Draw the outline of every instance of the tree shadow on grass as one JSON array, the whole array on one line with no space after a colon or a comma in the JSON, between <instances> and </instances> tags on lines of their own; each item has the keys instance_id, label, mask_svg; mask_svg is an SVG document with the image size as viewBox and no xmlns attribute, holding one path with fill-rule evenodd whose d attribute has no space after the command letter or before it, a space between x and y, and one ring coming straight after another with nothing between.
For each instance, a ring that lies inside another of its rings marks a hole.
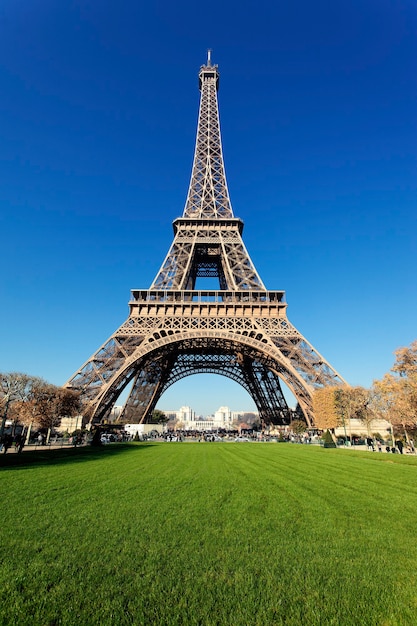
<instances>
[{"instance_id":1,"label":"tree shadow on grass","mask_svg":"<svg viewBox=\"0 0 417 626\"><path fill-rule=\"evenodd\" d=\"M125 443L97 446L92 446L72 447L55 449L41 448L34 450L26 449L20 454L16 453L0 454L0 470L11 469L25 469L47 465L65 465L73 463L95 461L100 459L119 456L120 455L141 453L151 448L154 444L146 442L147 443Z\"/></svg>"}]
</instances>

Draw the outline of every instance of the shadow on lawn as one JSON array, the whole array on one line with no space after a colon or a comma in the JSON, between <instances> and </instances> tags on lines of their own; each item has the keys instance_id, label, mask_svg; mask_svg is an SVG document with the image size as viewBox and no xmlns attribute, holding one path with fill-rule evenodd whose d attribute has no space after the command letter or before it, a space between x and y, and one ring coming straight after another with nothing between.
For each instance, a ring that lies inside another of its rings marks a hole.
<instances>
[{"instance_id":1,"label":"shadow on lawn","mask_svg":"<svg viewBox=\"0 0 417 626\"><path fill-rule=\"evenodd\" d=\"M73 463L93 461L104 458L113 457L124 454L140 453L151 448L155 444L149 443L132 444L130 443L118 443L110 445L73 447L69 448L49 449L38 448L36 451L27 449L20 454L14 453L0 454L0 470L9 469L26 469L30 467L36 467L44 465L61 465Z\"/></svg>"}]
</instances>

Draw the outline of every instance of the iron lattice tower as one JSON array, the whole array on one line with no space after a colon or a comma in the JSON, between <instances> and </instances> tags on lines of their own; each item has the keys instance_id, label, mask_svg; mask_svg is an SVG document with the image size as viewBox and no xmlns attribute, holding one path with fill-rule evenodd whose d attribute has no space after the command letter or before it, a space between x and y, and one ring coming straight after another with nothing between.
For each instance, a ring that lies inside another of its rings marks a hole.
<instances>
[{"instance_id":1,"label":"iron lattice tower","mask_svg":"<svg viewBox=\"0 0 417 626\"><path fill-rule=\"evenodd\" d=\"M129 317L68 381L65 386L80 391L90 407L93 421L100 421L108 415L123 389L131 383L131 389L122 413L122 421L145 422L168 387L184 377L198 373L214 373L226 376L241 384L253 398L264 424L288 423L289 412L280 384L281 379L291 389L309 427L314 425L312 394L317 386L345 384L344 380L288 320L286 313L285 292L266 289L251 260L242 240L243 222L234 217L228 191L223 160L217 96L219 81L218 65L212 65L209 51L207 62L199 71L200 104L195 151L190 184L183 216L173 221L174 240L162 265L149 289L132 289ZM219 290L195 290L197 278L217 278Z\"/></svg>"}]
</instances>

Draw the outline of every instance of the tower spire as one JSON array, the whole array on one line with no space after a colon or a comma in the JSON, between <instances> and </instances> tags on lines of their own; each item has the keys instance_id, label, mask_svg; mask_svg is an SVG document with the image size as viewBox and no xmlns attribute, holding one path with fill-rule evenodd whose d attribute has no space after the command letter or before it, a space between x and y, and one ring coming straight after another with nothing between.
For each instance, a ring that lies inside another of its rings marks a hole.
<instances>
[{"instance_id":1,"label":"tower spire","mask_svg":"<svg viewBox=\"0 0 417 626\"><path fill-rule=\"evenodd\" d=\"M222 151L217 95L219 76L217 65L211 65L210 50L206 65L201 66L199 73L201 95L195 152L191 178L183 217L174 221L174 241L150 289L195 289L197 278L218 278L220 290L234 290L266 289L251 260L242 240L243 223L240 219L234 218L227 187Z\"/></svg>"},{"instance_id":2,"label":"tower spire","mask_svg":"<svg viewBox=\"0 0 417 626\"><path fill-rule=\"evenodd\" d=\"M211 63L211 50L208 50L207 65L201 66L199 73L199 86L201 94L195 151L191 179L184 211L183 217L196 218L232 218L233 214L226 179L222 150L217 94L219 82L218 66Z\"/></svg>"}]
</instances>

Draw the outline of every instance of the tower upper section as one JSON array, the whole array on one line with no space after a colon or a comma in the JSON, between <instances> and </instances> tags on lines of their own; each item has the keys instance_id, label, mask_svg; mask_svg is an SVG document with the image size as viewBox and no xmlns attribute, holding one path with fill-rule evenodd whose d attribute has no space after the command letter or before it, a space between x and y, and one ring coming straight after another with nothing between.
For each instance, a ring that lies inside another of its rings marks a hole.
<instances>
[{"instance_id":1,"label":"tower upper section","mask_svg":"<svg viewBox=\"0 0 417 626\"><path fill-rule=\"evenodd\" d=\"M228 191L223 160L220 129L217 94L219 83L219 77L218 66L211 63L211 51L209 51L206 65L201 66L199 73L199 86L201 94L195 151L191 179L183 217L190 218L227 218L232 218L233 214Z\"/></svg>"},{"instance_id":2,"label":"tower upper section","mask_svg":"<svg viewBox=\"0 0 417 626\"><path fill-rule=\"evenodd\" d=\"M209 51L207 64L201 67L199 74L201 95L200 108L193 168L187 200L183 216L175 220L173 224L175 237L170 249L151 287L152 290L195 290L198 279L218 279L218 289L234 291L266 290L251 260L242 240L243 223L239 218L234 218L228 194L222 155L217 96L219 74L216 66L212 65Z\"/></svg>"}]
</instances>

